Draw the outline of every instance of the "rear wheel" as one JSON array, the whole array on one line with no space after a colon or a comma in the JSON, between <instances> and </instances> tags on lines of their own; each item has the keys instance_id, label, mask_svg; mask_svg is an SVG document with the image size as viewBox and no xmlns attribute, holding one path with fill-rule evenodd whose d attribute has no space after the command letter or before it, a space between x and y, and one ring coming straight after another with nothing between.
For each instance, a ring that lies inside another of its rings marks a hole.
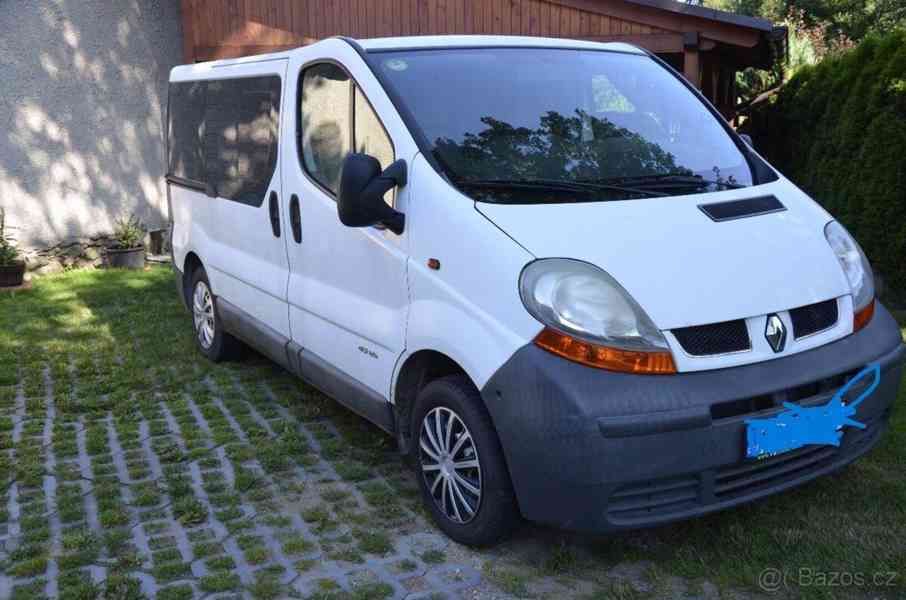
<instances>
[{"instance_id":1,"label":"rear wheel","mask_svg":"<svg viewBox=\"0 0 906 600\"><path fill-rule=\"evenodd\" d=\"M207 358L215 362L221 361L234 355L240 343L224 330L218 314L216 299L211 289L209 281L203 268L199 266L193 274L190 300L191 304L196 345Z\"/></svg>"},{"instance_id":2,"label":"rear wheel","mask_svg":"<svg viewBox=\"0 0 906 600\"><path fill-rule=\"evenodd\" d=\"M414 410L414 431L418 432L418 439L413 452L418 481L425 501L437 525L453 540L469 545L483 545L492 544L506 537L519 521L519 513L500 443L477 389L464 375L453 375L431 382L419 393Z\"/></svg>"}]
</instances>

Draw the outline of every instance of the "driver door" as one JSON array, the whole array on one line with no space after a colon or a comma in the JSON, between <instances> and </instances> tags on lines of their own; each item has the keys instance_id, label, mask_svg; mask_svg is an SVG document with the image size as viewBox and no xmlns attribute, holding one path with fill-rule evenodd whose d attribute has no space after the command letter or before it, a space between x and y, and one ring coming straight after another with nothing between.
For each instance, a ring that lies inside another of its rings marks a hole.
<instances>
[{"instance_id":1,"label":"driver door","mask_svg":"<svg viewBox=\"0 0 906 600\"><path fill-rule=\"evenodd\" d=\"M336 200L342 161L352 149L375 156L384 168L394 161L407 145L392 134L394 122L380 116L371 101L385 110L392 107L366 66L348 45L338 40L318 56L303 51L289 70L297 83L296 106L286 112L292 129L284 139L294 140L295 148L283 153L287 222L291 226L287 241L290 270L288 289L289 315L292 339L300 348L300 371L326 391L348 389L350 384L367 388L365 395L384 403L390 398L390 384L397 359L404 350L408 306L406 234L398 235L379 227L349 228L338 219ZM381 423L370 411L387 415L387 406L351 408ZM386 201L403 206L407 191L389 191ZM347 388L331 386L331 378L341 379ZM337 54L345 55L347 60L337 60Z\"/></svg>"}]
</instances>

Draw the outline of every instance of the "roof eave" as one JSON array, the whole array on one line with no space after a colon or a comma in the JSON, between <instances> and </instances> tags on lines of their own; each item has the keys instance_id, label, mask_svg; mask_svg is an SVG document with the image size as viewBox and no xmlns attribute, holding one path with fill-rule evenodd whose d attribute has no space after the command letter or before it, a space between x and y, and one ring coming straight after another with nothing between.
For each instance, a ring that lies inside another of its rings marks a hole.
<instances>
[{"instance_id":1,"label":"roof eave","mask_svg":"<svg viewBox=\"0 0 906 600\"><path fill-rule=\"evenodd\" d=\"M768 20L695 5L671 0L623 0L630 3L700 18L712 20L766 32L770 32L773 28L773 24Z\"/></svg>"}]
</instances>

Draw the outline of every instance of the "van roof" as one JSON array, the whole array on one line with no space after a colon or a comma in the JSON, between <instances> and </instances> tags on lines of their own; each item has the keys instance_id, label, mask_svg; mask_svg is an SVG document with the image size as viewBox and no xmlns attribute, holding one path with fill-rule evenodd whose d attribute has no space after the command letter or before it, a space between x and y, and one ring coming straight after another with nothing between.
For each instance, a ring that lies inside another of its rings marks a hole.
<instances>
[{"instance_id":1,"label":"van roof","mask_svg":"<svg viewBox=\"0 0 906 600\"><path fill-rule=\"evenodd\" d=\"M362 39L344 38L359 45L366 52L375 52L408 49L496 47L512 47L567 48L599 50L644 54L644 51L632 45L620 42L598 42L557 38L522 36L480 35L440 35L436 36L409 36ZM281 52L262 54L177 66L171 72L171 80L180 79L193 73L197 74L210 68L251 63L290 57L302 47ZM313 45L329 43L338 37L322 40Z\"/></svg>"},{"instance_id":2,"label":"van roof","mask_svg":"<svg viewBox=\"0 0 906 600\"><path fill-rule=\"evenodd\" d=\"M507 46L572 48L581 49L607 49L626 52L645 53L634 46L625 43L611 42L606 43L571 39L524 36L480 35L439 35L437 36L417 36L377 38L356 40L367 51L379 51L403 49L419 49L461 47L503 47Z\"/></svg>"}]
</instances>

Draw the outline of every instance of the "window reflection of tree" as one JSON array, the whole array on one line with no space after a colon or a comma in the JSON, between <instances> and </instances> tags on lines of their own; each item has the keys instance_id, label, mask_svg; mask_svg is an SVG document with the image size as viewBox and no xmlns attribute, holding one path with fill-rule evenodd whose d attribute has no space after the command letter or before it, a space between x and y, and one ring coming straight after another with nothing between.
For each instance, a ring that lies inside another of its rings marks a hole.
<instances>
[{"instance_id":1,"label":"window reflection of tree","mask_svg":"<svg viewBox=\"0 0 906 600\"><path fill-rule=\"evenodd\" d=\"M692 173L676 164L674 155L638 134L607 119L594 116L577 109L573 117L550 110L542 117L538 128L517 127L489 116L480 119L487 127L478 133L467 132L459 142L449 138L438 138L435 142L437 152L458 177L464 179L528 179L589 180L671 173Z\"/></svg>"}]
</instances>

